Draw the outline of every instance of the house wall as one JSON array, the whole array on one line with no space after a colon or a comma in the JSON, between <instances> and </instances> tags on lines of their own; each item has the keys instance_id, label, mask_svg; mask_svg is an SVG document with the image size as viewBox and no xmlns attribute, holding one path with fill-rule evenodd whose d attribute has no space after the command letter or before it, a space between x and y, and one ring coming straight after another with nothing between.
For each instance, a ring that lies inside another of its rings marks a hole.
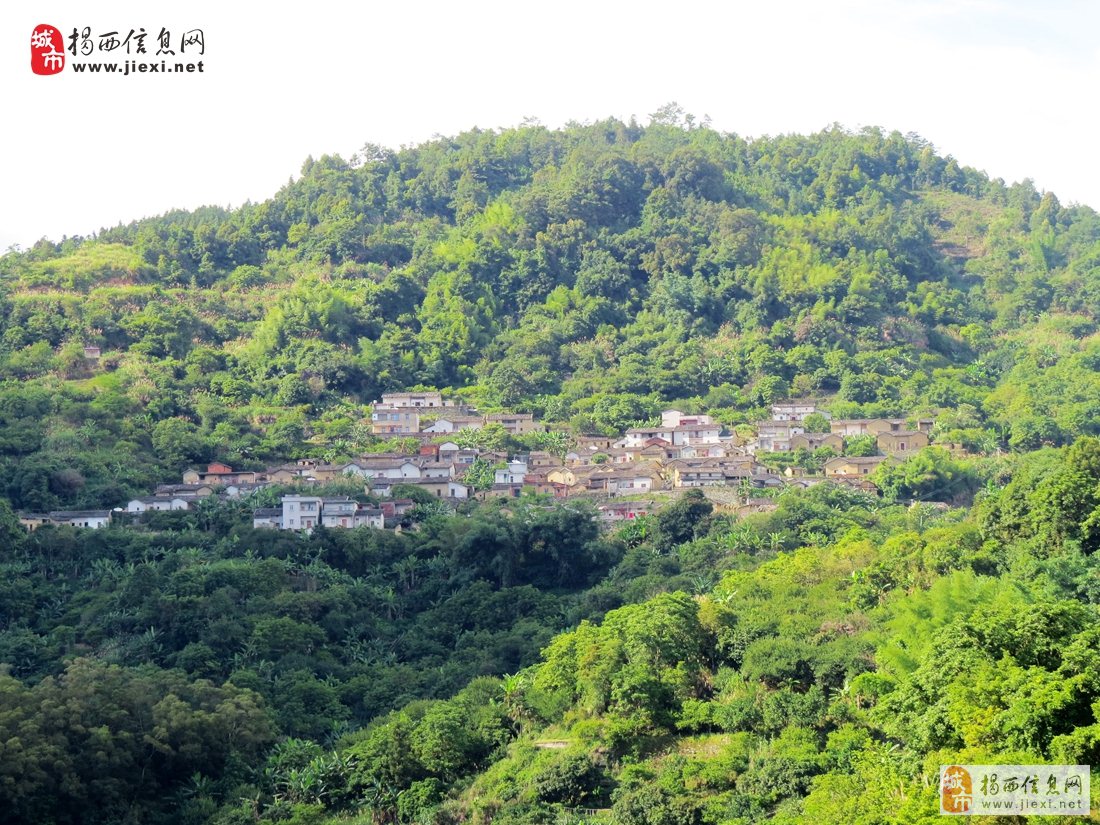
<instances>
[{"instance_id":1,"label":"house wall","mask_svg":"<svg viewBox=\"0 0 1100 825\"><path fill-rule=\"evenodd\" d=\"M282 528L288 530L312 529L320 523L321 515L321 499L312 497L288 496L283 498L282 503L283 514L282 519Z\"/></svg>"}]
</instances>

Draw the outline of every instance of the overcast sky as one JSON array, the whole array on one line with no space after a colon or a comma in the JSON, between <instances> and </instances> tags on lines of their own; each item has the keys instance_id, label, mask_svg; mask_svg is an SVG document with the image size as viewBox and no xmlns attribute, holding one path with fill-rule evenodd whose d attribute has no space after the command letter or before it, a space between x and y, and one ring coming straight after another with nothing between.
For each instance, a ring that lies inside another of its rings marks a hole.
<instances>
[{"instance_id":1,"label":"overcast sky","mask_svg":"<svg viewBox=\"0 0 1100 825\"><path fill-rule=\"evenodd\" d=\"M253 12L227 0L165 4L83 1L0 5L0 83L4 108L0 248L82 233L174 209L265 199L296 174L307 155L352 154L367 142L395 147L468 129L512 126L531 116L550 126L613 116L642 119L673 99L720 130L745 136L816 131L835 121L854 129L868 124L920 134L944 153L1010 182L1028 177L1063 200L1100 207L1100 165L1094 159L1100 83L1100 4L1082 0L927 0L769 0L646 4L637 2L389 2L262 4ZM203 74L116 75L63 73L43 78L30 72L30 34L42 22L64 31L90 26L94 35L145 27L151 60L162 26L177 40L185 28L204 30Z\"/></svg>"}]
</instances>

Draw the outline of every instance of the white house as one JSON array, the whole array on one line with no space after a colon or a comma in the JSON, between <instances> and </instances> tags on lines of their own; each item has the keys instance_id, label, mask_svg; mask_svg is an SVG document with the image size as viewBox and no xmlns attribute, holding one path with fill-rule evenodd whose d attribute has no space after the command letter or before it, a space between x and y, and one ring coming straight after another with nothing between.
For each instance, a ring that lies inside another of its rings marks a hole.
<instances>
[{"instance_id":1,"label":"white house","mask_svg":"<svg viewBox=\"0 0 1100 825\"><path fill-rule=\"evenodd\" d=\"M376 529L384 529L384 513L382 509L374 508L360 508L355 512L354 527L368 527Z\"/></svg>"},{"instance_id":2,"label":"white house","mask_svg":"<svg viewBox=\"0 0 1100 825\"><path fill-rule=\"evenodd\" d=\"M364 478L368 475L370 471L368 462L351 461L341 465L341 476L352 476Z\"/></svg>"},{"instance_id":3,"label":"white house","mask_svg":"<svg viewBox=\"0 0 1100 825\"><path fill-rule=\"evenodd\" d=\"M384 515L381 509L361 507L358 502L346 496L322 499L322 525L331 528L342 528L371 527L382 529L384 525Z\"/></svg>"},{"instance_id":4,"label":"white house","mask_svg":"<svg viewBox=\"0 0 1100 825\"><path fill-rule=\"evenodd\" d=\"M282 508L260 508L253 511L253 527L258 529L262 528L273 529L281 529L282 525Z\"/></svg>"},{"instance_id":5,"label":"white house","mask_svg":"<svg viewBox=\"0 0 1100 825\"><path fill-rule=\"evenodd\" d=\"M245 483L229 484L224 488L224 492L227 497L233 499L245 497L267 486L268 482L258 482L254 483Z\"/></svg>"},{"instance_id":6,"label":"white house","mask_svg":"<svg viewBox=\"0 0 1100 825\"><path fill-rule=\"evenodd\" d=\"M469 487L463 483L453 480L448 480L447 485L447 493L450 498L464 499L469 497Z\"/></svg>"},{"instance_id":7,"label":"white house","mask_svg":"<svg viewBox=\"0 0 1100 825\"><path fill-rule=\"evenodd\" d=\"M407 459L388 463L370 464L363 468L363 476L368 479L376 479L383 478L395 481L406 480L416 480L422 478L422 472L419 464Z\"/></svg>"},{"instance_id":8,"label":"white house","mask_svg":"<svg viewBox=\"0 0 1100 825\"><path fill-rule=\"evenodd\" d=\"M420 467L421 473L421 478L428 479L453 478L456 476L455 465L450 461L429 462L422 463Z\"/></svg>"},{"instance_id":9,"label":"white house","mask_svg":"<svg viewBox=\"0 0 1100 825\"><path fill-rule=\"evenodd\" d=\"M512 485L524 483L524 479L528 471L528 466L526 462L515 461L511 461L504 467L496 469L494 473L494 484Z\"/></svg>"},{"instance_id":10,"label":"white house","mask_svg":"<svg viewBox=\"0 0 1100 825\"><path fill-rule=\"evenodd\" d=\"M609 502L598 507L600 522L611 523L636 519L649 514L653 509L653 503L645 501L630 501L626 502Z\"/></svg>"},{"instance_id":11,"label":"white house","mask_svg":"<svg viewBox=\"0 0 1100 825\"><path fill-rule=\"evenodd\" d=\"M722 429L721 424L705 423L682 424L670 427L666 426L632 428L627 430L621 445L625 447L643 447L650 439L660 439L673 446L719 443Z\"/></svg>"},{"instance_id":12,"label":"white house","mask_svg":"<svg viewBox=\"0 0 1100 825\"><path fill-rule=\"evenodd\" d=\"M680 452L680 458L722 458L728 456L744 455L744 451L740 448L728 444L714 443L712 444L704 444L688 445L682 448Z\"/></svg>"},{"instance_id":13,"label":"white house","mask_svg":"<svg viewBox=\"0 0 1100 825\"><path fill-rule=\"evenodd\" d=\"M437 434L447 434L466 429L481 429L484 423L482 417L466 416L446 416L438 419L431 424L423 428L422 432Z\"/></svg>"},{"instance_id":14,"label":"white house","mask_svg":"<svg viewBox=\"0 0 1100 825\"><path fill-rule=\"evenodd\" d=\"M321 524L326 527L354 527L355 513L358 509L358 503L347 496L342 496L322 499Z\"/></svg>"},{"instance_id":15,"label":"white house","mask_svg":"<svg viewBox=\"0 0 1100 825\"><path fill-rule=\"evenodd\" d=\"M390 479L383 477L377 477L369 479L364 491L372 495L387 498L392 495L392 489L394 482Z\"/></svg>"},{"instance_id":16,"label":"white house","mask_svg":"<svg viewBox=\"0 0 1100 825\"><path fill-rule=\"evenodd\" d=\"M92 511L50 511L49 516L50 522L55 525L66 525L80 528L97 529L107 527L111 519L111 512L107 510L96 510Z\"/></svg>"},{"instance_id":17,"label":"white house","mask_svg":"<svg viewBox=\"0 0 1100 825\"><path fill-rule=\"evenodd\" d=\"M614 470L606 479L606 490L610 495L645 492L658 488L663 484L659 474L653 467L642 466L640 467L626 467Z\"/></svg>"},{"instance_id":18,"label":"white house","mask_svg":"<svg viewBox=\"0 0 1100 825\"><path fill-rule=\"evenodd\" d=\"M299 495L287 495L282 498L282 512L281 529L288 530L310 530L320 523L322 503L323 499L319 497Z\"/></svg>"},{"instance_id":19,"label":"white house","mask_svg":"<svg viewBox=\"0 0 1100 825\"><path fill-rule=\"evenodd\" d=\"M695 424L714 424L712 416L699 414L686 414L678 410L666 410L661 412L661 424L662 428L670 429Z\"/></svg>"},{"instance_id":20,"label":"white house","mask_svg":"<svg viewBox=\"0 0 1100 825\"><path fill-rule=\"evenodd\" d=\"M818 413L829 419L828 414L817 409L815 401L784 401L771 406L773 420L780 421L802 421L811 414Z\"/></svg>"},{"instance_id":21,"label":"white house","mask_svg":"<svg viewBox=\"0 0 1100 825\"><path fill-rule=\"evenodd\" d=\"M801 422L796 420L778 421L777 420L757 422L758 437L754 451L765 452L785 452L790 450L790 440L792 436L804 433L804 427Z\"/></svg>"},{"instance_id":22,"label":"white house","mask_svg":"<svg viewBox=\"0 0 1100 825\"><path fill-rule=\"evenodd\" d=\"M144 513L150 510L188 510L191 506L191 500L179 496L149 496L145 498L134 498L126 502L126 513Z\"/></svg>"},{"instance_id":23,"label":"white house","mask_svg":"<svg viewBox=\"0 0 1100 825\"><path fill-rule=\"evenodd\" d=\"M311 496L289 495L282 498L282 507L257 509L253 513L253 526L257 528L268 528L309 531L318 526L335 529L347 529L361 527L384 528L384 513L382 509L361 507L357 501L346 496L320 498Z\"/></svg>"},{"instance_id":24,"label":"white house","mask_svg":"<svg viewBox=\"0 0 1100 825\"><path fill-rule=\"evenodd\" d=\"M385 405L400 408L437 408L454 405L453 401L443 399L441 393L433 391L425 392L398 392L382 394L381 405Z\"/></svg>"}]
</instances>

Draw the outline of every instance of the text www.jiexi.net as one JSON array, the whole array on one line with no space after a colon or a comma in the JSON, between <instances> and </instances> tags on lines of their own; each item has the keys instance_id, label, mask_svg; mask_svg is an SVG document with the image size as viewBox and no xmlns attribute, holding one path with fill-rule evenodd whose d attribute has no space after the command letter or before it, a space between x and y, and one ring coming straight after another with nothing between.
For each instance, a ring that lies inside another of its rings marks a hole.
<instances>
[{"instance_id":1,"label":"text www.jiexi.net","mask_svg":"<svg viewBox=\"0 0 1100 825\"><path fill-rule=\"evenodd\" d=\"M76 72L95 73L114 73L127 76L132 74L204 73L203 61L184 63L180 62L170 63L166 61L152 62L132 60L111 62L71 62L71 69Z\"/></svg>"},{"instance_id":2,"label":"text www.jiexi.net","mask_svg":"<svg viewBox=\"0 0 1100 825\"><path fill-rule=\"evenodd\" d=\"M1046 799L1037 799L1024 797L1010 798L1004 799L978 799L972 813L977 814L991 814L1012 812L1023 815L1041 813L1052 813L1056 812L1063 815L1089 815L1088 799L1074 799L1070 800Z\"/></svg>"}]
</instances>

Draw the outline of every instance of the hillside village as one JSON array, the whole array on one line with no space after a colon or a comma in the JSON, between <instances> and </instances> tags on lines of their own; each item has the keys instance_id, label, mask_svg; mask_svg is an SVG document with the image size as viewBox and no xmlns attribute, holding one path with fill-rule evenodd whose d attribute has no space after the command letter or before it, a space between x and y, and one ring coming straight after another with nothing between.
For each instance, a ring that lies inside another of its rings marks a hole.
<instances>
[{"instance_id":1,"label":"hillside village","mask_svg":"<svg viewBox=\"0 0 1100 825\"><path fill-rule=\"evenodd\" d=\"M737 435L709 416L672 409L662 411L660 424L630 428L621 437L579 436L563 455L537 450L522 455L480 450L448 439L448 435L496 424L513 437L548 430L531 413L480 414L435 392L388 393L371 405L371 431L374 436L417 440L420 446L413 452L375 454L333 464L307 458L262 470L239 470L220 462L184 472L179 482L159 483L151 496L132 499L122 509L18 514L29 531L48 524L93 529L107 526L121 512L136 518L147 512L189 510L207 496L238 500L271 485L299 487L303 491L281 496L279 507L256 508L253 513L253 527L308 531L316 528L395 527L415 504L412 498L395 497L395 488L417 489L453 507L470 498L519 497L524 491L560 498L585 497L595 500L603 523L613 523L637 518L655 509L647 494L691 488L723 486L737 488L740 514L774 507L764 490L829 482L849 485L868 492L878 492L868 477L881 462L900 460L929 445L934 419L887 418L834 420L812 400L789 401L773 404L770 419L755 423L753 437ZM309 495L309 489L345 480L363 481L364 491L378 502L377 506L362 504L349 496ZM818 474L792 463L761 460L762 456L828 449ZM846 447L855 438L873 439L877 455L845 455ZM478 484L466 475L476 461L492 466L492 484ZM829 432L807 432L811 415L828 424Z\"/></svg>"},{"instance_id":2,"label":"hillside village","mask_svg":"<svg viewBox=\"0 0 1100 825\"><path fill-rule=\"evenodd\" d=\"M920 137L866 127L757 138L721 131L669 104L651 117L475 129L396 149L369 141L354 156L312 155L270 199L171 211L0 255L0 520L6 539L0 547L0 825L473 823L635 825L933 822L944 805L944 764L1062 765L1051 804L1099 810L1100 726L1100 211L979 172ZM1000 32L1005 14L970 15L941 43L921 30L911 47L955 52L962 77L975 53L954 31ZM449 31L443 72L502 47ZM1064 117L1039 151L1082 168ZM194 159L162 151L145 177L158 187ZM860 18L827 32L808 4L799 21L840 49ZM902 14L877 32L895 54L911 26ZM972 811L1009 810L1008 798L978 800L983 777L973 774ZM635 45L618 14L599 46ZM418 42L417 64L430 64L433 42ZM512 38L537 63L532 36ZM1058 80L1040 61L1028 75ZM522 83L522 54L507 71Z\"/></svg>"}]
</instances>

